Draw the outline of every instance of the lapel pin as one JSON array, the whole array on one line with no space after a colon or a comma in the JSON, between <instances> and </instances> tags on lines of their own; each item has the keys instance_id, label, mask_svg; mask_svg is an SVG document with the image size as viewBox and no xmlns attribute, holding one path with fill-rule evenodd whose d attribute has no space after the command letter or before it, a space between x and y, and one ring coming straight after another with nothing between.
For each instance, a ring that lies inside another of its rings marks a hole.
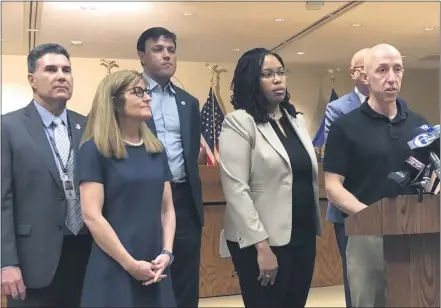
<instances>
[{"instance_id":1,"label":"lapel pin","mask_svg":"<svg viewBox=\"0 0 441 308\"><path fill-rule=\"evenodd\" d=\"M80 124L76 124L75 127L77 130L80 130L81 128Z\"/></svg>"},{"instance_id":2,"label":"lapel pin","mask_svg":"<svg viewBox=\"0 0 441 308\"><path fill-rule=\"evenodd\" d=\"M186 102L185 104L185 101L181 101L181 104L185 106Z\"/></svg>"}]
</instances>

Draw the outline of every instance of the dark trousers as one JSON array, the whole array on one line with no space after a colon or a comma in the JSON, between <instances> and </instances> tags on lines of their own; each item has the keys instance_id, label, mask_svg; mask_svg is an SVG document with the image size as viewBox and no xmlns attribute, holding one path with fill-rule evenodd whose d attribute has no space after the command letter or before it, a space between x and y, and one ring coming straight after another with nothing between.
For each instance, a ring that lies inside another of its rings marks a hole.
<instances>
[{"instance_id":1,"label":"dark trousers","mask_svg":"<svg viewBox=\"0 0 441 308\"><path fill-rule=\"evenodd\" d=\"M201 248L202 226L194 204L190 185L187 182L182 184L172 184L172 193L176 216L176 230L173 249L174 261L170 268L171 272L171 276L177 307L198 307L199 297L199 272Z\"/></svg>"},{"instance_id":2,"label":"dark trousers","mask_svg":"<svg viewBox=\"0 0 441 308\"><path fill-rule=\"evenodd\" d=\"M238 276L245 307L254 308L262 307L263 308L281 308L292 307L294 308L305 307L313 275L316 251L316 245L315 236L310 240L302 244L277 247L271 247L277 258L279 268L274 285L261 286L260 281L258 281L259 269L257 261L257 251L254 246L240 249L238 243L229 241L227 243L232 259L234 266Z\"/></svg>"},{"instance_id":3,"label":"dark trousers","mask_svg":"<svg viewBox=\"0 0 441 308\"><path fill-rule=\"evenodd\" d=\"M339 251L341 256L343 272L344 287L345 295L346 307L350 308L352 306L351 303L351 299L350 290L348 282L346 252L347 242L348 238L345 234L345 227L343 223L334 223L334 227L336 239Z\"/></svg>"},{"instance_id":4,"label":"dark trousers","mask_svg":"<svg viewBox=\"0 0 441 308\"><path fill-rule=\"evenodd\" d=\"M63 243L61 255L58 267L51 282L46 288L36 289L26 288L26 300L15 300L10 297L7 298L7 307L72 307L79 307L85 272L90 253L92 241L92 237L89 235L65 236Z\"/></svg>"}]
</instances>

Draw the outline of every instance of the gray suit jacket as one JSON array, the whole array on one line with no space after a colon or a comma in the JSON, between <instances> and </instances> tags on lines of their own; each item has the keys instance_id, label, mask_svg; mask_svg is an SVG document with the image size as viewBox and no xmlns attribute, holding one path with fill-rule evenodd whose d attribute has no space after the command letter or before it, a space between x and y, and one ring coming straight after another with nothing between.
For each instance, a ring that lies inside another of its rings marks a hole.
<instances>
[{"instance_id":1,"label":"gray suit jacket","mask_svg":"<svg viewBox=\"0 0 441 308\"><path fill-rule=\"evenodd\" d=\"M325 141L327 137L331 124L342 115L348 113L353 110L358 108L361 104L360 100L354 89L353 91L327 104L325 115ZM343 214L336 206L329 202L328 204L326 216L327 220L331 222L344 223L344 218Z\"/></svg>"},{"instance_id":2,"label":"gray suit jacket","mask_svg":"<svg viewBox=\"0 0 441 308\"><path fill-rule=\"evenodd\" d=\"M18 265L21 269L25 285L29 288L41 288L49 285L57 268L60 257L64 235L63 230L65 219L66 203L59 174L50 144L47 138L41 117L32 101L28 106L2 116L1 131L1 152L2 156L1 167L1 209L2 253L1 264L2 268L7 266ZM72 111L67 111L68 118L72 134L74 151L76 155L86 121L85 117ZM76 124L81 125L80 130Z\"/></svg>"},{"instance_id":3,"label":"gray suit jacket","mask_svg":"<svg viewBox=\"0 0 441 308\"><path fill-rule=\"evenodd\" d=\"M227 240L238 242L241 248L250 246L268 238L270 246L282 246L288 244L291 238L292 216L292 186L293 176L288 155L284 147L270 123L256 124L252 116L243 110L237 110L227 115L223 123L219 141L220 174L223 190L227 204L224 220L224 235ZM321 236L322 228L319 203L318 184L318 164L311 140L303 116L299 113L296 118L288 115L289 120L312 160L313 186L315 198L315 220L316 234Z\"/></svg>"}]
</instances>

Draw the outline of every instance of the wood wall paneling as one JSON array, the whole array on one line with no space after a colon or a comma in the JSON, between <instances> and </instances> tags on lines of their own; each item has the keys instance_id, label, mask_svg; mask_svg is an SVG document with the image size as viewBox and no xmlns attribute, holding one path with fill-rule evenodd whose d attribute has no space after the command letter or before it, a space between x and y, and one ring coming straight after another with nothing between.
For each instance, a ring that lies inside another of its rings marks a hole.
<instances>
[{"instance_id":1,"label":"wood wall paneling","mask_svg":"<svg viewBox=\"0 0 441 308\"><path fill-rule=\"evenodd\" d=\"M234 269L230 258L222 259L219 253L219 236L223 226L223 219L225 208L221 184L219 176L219 169L215 167L204 166L200 166L200 175L202 182L203 199L205 203L214 204L219 205L210 205L204 206L205 220L205 226L203 231L201 255L200 280L200 297L207 297L240 294L240 289L237 276L233 275ZM317 237L317 250L315 270L312 283L312 287L317 287L337 285L343 284L342 269L341 261L336 242L333 225L326 220L326 214L327 200L322 198L320 202L323 225L323 237ZM320 167L319 177L320 197L325 198L323 173Z\"/></svg>"}]
</instances>

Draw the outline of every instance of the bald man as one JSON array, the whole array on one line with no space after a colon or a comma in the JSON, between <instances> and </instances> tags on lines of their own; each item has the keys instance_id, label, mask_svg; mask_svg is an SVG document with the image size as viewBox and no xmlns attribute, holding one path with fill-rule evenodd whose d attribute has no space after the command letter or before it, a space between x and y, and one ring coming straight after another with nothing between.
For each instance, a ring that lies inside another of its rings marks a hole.
<instances>
[{"instance_id":1,"label":"bald man","mask_svg":"<svg viewBox=\"0 0 441 308\"><path fill-rule=\"evenodd\" d=\"M401 54L395 47L385 44L380 44L367 51L364 57L364 68L359 71L361 81L367 86L368 96L361 106L348 113L341 116L330 126L324 158L325 184L328 199L347 217L386 197L391 196L395 193L394 187L388 180L388 174L402 169L404 162L412 153L407 143L413 136L415 129L428 123L423 117L411 111L398 97L404 72ZM346 253L348 282L351 294L351 303L353 307L385 307L385 283L384 279L382 238L374 236L357 236L348 238Z\"/></svg>"},{"instance_id":2,"label":"bald man","mask_svg":"<svg viewBox=\"0 0 441 308\"><path fill-rule=\"evenodd\" d=\"M325 113L325 139L326 141L331 124L342 115L347 113L359 107L365 100L368 94L368 87L361 79L361 72L364 67L364 57L369 50L367 47L356 52L351 59L351 65L349 71L355 85L351 92L328 104ZM344 288L345 293L346 307L351 307L351 302L350 291L347 279L346 250L347 238L345 234L344 219L344 215L336 206L329 202L328 204L326 216L327 220L333 223L337 244L341 257L343 270Z\"/></svg>"}]
</instances>

